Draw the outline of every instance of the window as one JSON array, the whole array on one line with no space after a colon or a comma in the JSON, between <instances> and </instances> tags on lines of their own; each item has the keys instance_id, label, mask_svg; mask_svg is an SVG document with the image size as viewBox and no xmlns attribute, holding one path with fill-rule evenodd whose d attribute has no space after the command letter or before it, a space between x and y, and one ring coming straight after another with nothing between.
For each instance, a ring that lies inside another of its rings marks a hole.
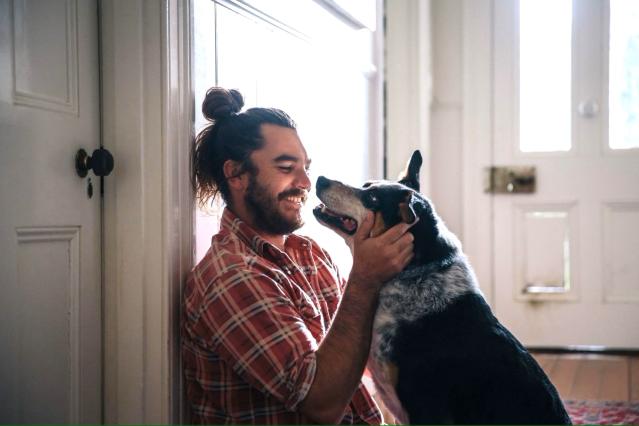
<instances>
[{"instance_id":1,"label":"window","mask_svg":"<svg viewBox=\"0 0 639 426\"><path fill-rule=\"evenodd\" d=\"M620 149L639 148L639 2L635 0L610 0L609 60L609 91L609 148L614 149Z\"/></svg>"},{"instance_id":2,"label":"window","mask_svg":"<svg viewBox=\"0 0 639 426\"><path fill-rule=\"evenodd\" d=\"M571 111L572 35L572 0L521 0L519 11L519 48L520 68L519 88L520 100L519 104L520 118L520 148L522 152L557 151L568 151L571 146Z\"/></svg>"},{"instance_id":3,"label":"window","mask_svg":"<svg viewBox=\"0 0 639 426\"><path fill-rule=\"evenodd\" d=\"M518 148L522 153L569 151L589 143L597 126L606 126L598 137L603 146L612 151L639 148L639 2L635 0L614 0L595 2L580 0L518 0L518 7L518 117Z\"/></svg>"}]
</instances>

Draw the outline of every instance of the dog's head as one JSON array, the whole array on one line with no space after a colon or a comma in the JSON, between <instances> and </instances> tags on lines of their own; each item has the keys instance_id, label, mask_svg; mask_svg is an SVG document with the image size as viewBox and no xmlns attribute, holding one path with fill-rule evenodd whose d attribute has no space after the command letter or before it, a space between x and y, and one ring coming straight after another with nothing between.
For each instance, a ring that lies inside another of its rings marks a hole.
<instances>
[{"instance_id":1,"label":"dog's head","mask_svg":"<svg viewBox=\"0 0 639 426\"><path fill-rule=\"evenodd\" d=\"M353 235L369 210L373 212L375 220L370 236L378 236L399 222L416 223L410 230L415 236L415 245L416 261L426 261L433 257L448 254L456 249L456 238L449 233L433 209L430 202L419 193L419 173L422 163L422 158L420 152L415 150L397 182L377 181L368 182L359 189L321 176L317 179L316 192L322 203L312 211L319 222L339 233Z\"/></svg>"}]
</instances>

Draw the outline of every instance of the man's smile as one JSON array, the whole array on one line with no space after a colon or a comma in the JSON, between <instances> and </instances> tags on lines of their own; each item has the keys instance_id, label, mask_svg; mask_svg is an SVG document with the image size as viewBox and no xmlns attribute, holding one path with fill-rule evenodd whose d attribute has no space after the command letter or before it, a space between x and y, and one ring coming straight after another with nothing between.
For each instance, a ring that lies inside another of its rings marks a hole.
<instances>
[{"instance_id":1,"label":"man's smile","mask_svg":"<svg viewBox=\"0 0 639 426\"><path fill-rule=\"evenodd\" d=\"M302 194L288 195L284 194L280 196L280 199L288 204L292 205L293 207L298 209L302 207L305 203L308 197L309 196L305 193L300 193Z\"/></svg>"}]
</instances>

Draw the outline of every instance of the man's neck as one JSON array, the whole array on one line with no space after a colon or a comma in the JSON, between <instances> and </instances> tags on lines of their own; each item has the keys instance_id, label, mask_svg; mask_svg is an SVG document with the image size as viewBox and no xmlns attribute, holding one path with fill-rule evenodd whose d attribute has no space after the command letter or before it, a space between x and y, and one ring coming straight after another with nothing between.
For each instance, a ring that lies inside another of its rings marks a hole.
<instances>
[{"instance_id":1,"label":"man's neck","mask_svg":"<svg viewBox=\"0 0 639 426\"><path fill-rule=\"evenodd\" d=\"M265 240L279 248L280 250L284 251L285 249L285 244L287 236L288 235L269 235L259 231L260 230L256 230L257 233Z\"/></svg>"},{"instance_id":2,"label":"man's neck","mask_svg":"<svg viewBox=\"0 0 639 426\"><path fill-rule=\"evenodd\" d=\"M246 209L237 209L227 205L227 209L228 208L241 220L248 225L263 239L268 242L272 244L281 250L284 251L286 239L287 239L288 235L276 234L268 234L263 231L256 225L252 215L250 215Z\"/></svg>"}]
</instances>

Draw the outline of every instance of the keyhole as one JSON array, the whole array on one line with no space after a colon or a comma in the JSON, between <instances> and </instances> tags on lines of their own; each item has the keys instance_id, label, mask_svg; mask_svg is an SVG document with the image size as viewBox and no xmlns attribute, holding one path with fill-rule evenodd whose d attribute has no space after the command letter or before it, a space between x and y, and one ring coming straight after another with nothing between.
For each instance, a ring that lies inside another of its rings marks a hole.
<instances>
[{"instance_id":1,"label":"keyhole","mask_svg":"<svg viewBox=\"0 0 639 426\"><path fill-rule=\"evenodd\" d=\"M92 183L91 178L88 178L87 193L88 198L92 198L93 194L93 187Z\"/></svg>"}]
</instances>

